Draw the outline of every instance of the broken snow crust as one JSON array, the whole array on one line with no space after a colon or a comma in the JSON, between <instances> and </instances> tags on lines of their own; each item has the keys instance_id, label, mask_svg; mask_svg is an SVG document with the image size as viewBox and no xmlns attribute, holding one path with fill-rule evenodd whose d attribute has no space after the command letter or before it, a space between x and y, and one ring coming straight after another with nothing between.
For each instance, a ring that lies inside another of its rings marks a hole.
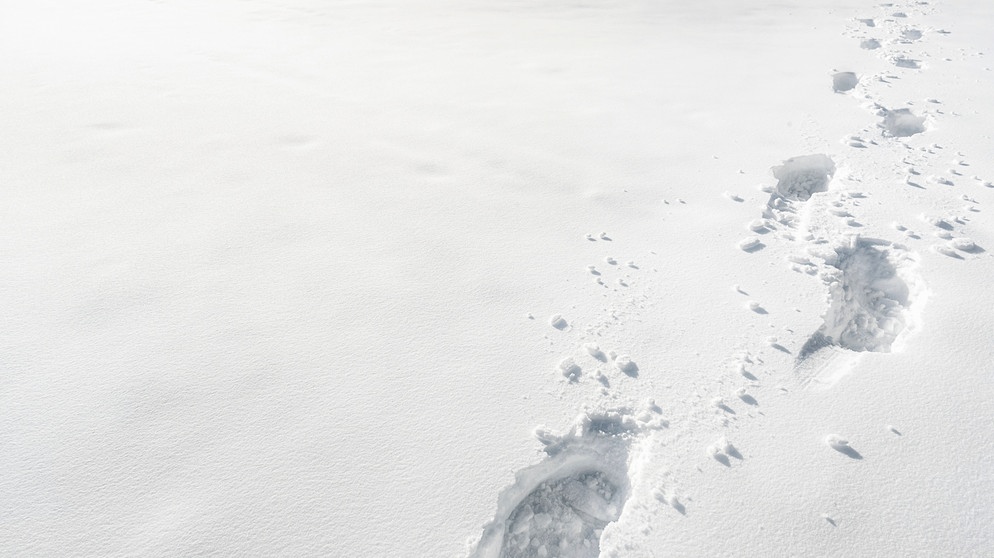
<instances>
[{"instance_id":1,"label":"broken snow crust","mask_svg":"<svg viewBox=\"0 0 994 558\"><path fill-rule=\"evenodd\" d=\"M814 194L827 191L831 179L835 172L835 163L827 156L823 154L797 156L787 160L783 164L773 168L772 173L777 180L776 194L785 199L791 200L806 201Z\"/></svg>"},{"instance_id":2,"label":"broken snow crust","mask_svg":"<svg viewBox=\"0 0 994 558\"><path fill-rule=\"evenodd\" d=\"M621 516L630 489L629 464L631 443L637 442L640 429L635 420L622 411L581 415L567 435L559 436L541 431L536 434L546 447L547 459L516 473L515 483L502 491L499 497L496 516L486 527L471 556L478 558L487 558L562 555L581 557L598 557L602 530Z\"/></svg>"},{"instance_id":3,"label":"broken snow crust","mask_svg":"<svg viewBox=\"0 0 994 558\"><path fill-rule=\"evenodd\" d=\"M917 321L912 308L922 308L926 294L923 281L916 273L916 261L900 247L895 247L884 241L853 236L845 240L828 255L825 262L828 267L822 278L829 290L829 304L823 317L825 322L802 347L798 358L803 360L823 347L834 345L853 351L889 352L897 339L915 327Z\"/></svg>"}]
</instances>

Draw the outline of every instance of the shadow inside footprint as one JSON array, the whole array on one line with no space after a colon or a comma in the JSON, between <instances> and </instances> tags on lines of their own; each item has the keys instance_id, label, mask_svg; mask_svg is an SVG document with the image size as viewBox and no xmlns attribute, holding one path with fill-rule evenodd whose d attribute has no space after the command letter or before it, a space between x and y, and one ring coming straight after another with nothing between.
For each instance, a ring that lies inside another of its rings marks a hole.
<instances>
[{"instance_id":1,"label":"shadow inside footprint","mask_svg":"<svg viewBox=\"0 0 994 558\"><path fill-rule=\"evenodd\" d=\"M619 520L631 488L627 465L630 446L640 427L627 409L587 413L580 415L568 433L561 435L539 428L534 434L545 447L546 460L516 472L515 483L500 492L495 519L486 525L482 535L471 554L470 558L524 558L556 556L582 558L597 558L600 554L600 538L606 525Z\"/></svg>"},{"instance_id":2,"label":"shadow inside footprint","mask_svg":"<svg viewBox=\"0 0 994 558\"><path fill-rule=\"evenodd\" d=\"M602 471L592 470L569 475L563 478L543 483L525 498L508 519L508 528L501 553L502 558L536 557L554 555L585 557L595 557L599 555L599 540L601 531L610 523L618 519L623 505L623 493Z\"/></svg>"},{"instance_id":3,"label":"shadow inside footprint","mask_svg":"<svg viewBox=\"0 0 994 558\"><path fill-rule=\"evenodd\" d=\"M821 350L833 346L852 351L889 352L896 339L908 326L913 324L910 308L922 287L917 275L910 272L913 266L908 264L913 260L902 248L882 240L854 236L839 244L825 258L827 268L821 277L829 290L829 305L822 317L824 324L809 337L800 350L796 363L802 362ZM951 257L958 255L951 249L941 245L941 253Z\"/></svg>"}]
</instances>

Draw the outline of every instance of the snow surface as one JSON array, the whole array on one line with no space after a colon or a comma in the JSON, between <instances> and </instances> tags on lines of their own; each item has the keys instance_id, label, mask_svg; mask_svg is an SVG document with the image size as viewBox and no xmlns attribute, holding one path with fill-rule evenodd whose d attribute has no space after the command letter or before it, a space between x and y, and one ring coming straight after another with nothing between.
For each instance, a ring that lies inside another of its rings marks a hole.
<instances>
[{"instance_id":1,"label":"snow surface","mask_svg":"<svg viewBox=\"0 0 994 558\"><path fill-rule=\"evenodd\" d=\"M977 556L994 554L993 308L994 154L994 4L986 0L722 2L415 0L401 2L41 0L6 6L0 24L1 73L0 265L0 554L14 556L176 555L327 556Z\"/></svg>"}]
</instances>

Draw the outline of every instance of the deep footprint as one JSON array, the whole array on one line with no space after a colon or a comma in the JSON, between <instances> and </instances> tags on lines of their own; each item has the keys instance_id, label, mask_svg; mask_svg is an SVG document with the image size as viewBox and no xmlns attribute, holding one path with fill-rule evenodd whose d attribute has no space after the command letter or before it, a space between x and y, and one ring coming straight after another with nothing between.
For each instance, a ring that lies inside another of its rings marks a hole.
<instances>
[{"instance_id":1,"label":"deep footprint","mask_svg":"<svg viewBox=\"0 0 994 558\"><path fill-rule=\"evenodd\" d=\"M599 541L603 528L618 518L624 503L623 492L603 471L591 470L543 483L525 498L508 519L508 530L505 535L500 556L510 558L549 556L596 557L599 553Z\"/></svg>"},{"instance_id":2,"label":"deep footprint","mask_svg":"<svg viewBox=\"0 0 994 558\"><path fill-rule=\"evenodd\" d=\"M638 422L624 412L609 411L581 416L568 434L560 436L538 429L535 434L546 447L549 459L516 473L516 482L500 494L496 518L486 526L472 557L482 558L568 557L573 558L596 558L600 552L600 538L605 527L620 517L629 493L628 460L629 447L639 428Z\"/></svg>"},{"instance_id":3,"label":"deep footprint","mask_svg":"<svg viewBox=\"0 0 994 558\"><path fill-rule=\"evenodd\" d=\"M825 256L827 268L821 277L829 287L829 306L824 315L824 323L808 340L800 351L798 361L802 361L825 347L834 346L853 351L890 352L896 340L913 322L914 314L911 309L924 290L921 281L913 270L913 258L902 249L882 240L865 239L854 236Z\"/></svg>"},{"instance_id":4,"label":"deep footprint","mask_svg":"<svg viewBox=\"0 0 994 558\"><path fill-rule=\"evenodd\" d=\"M880 113L883 119L880 125L886 135L893 137L908 137L925 131L925 117L920 117L915 115L908 109L902 109L892 110L882 109Z\"/></svg>"},{"instance_id":5,"label":"deep footprint","mask_svg":"<svg viewBox=\"0 0 994 558\"><path fill-rule=\"evenodd\" d=\"M772 171L778 182L770 201L771 206L776 197L794 201L806 201L815 193L827 191L829 183L836 169L834 162L827 156L823 154L814 154L794 157L787 160L781 165L773 167Z\"/></svg>"},{"instance_id":6,"label":"deep footprint","mask_svg":"<svg viewBox=\"0 0 994 558\"><path fill-rule=\"evenodd\" d=\"M823 154L808 155L793 157L784 161L782 165L772 167L772 172L778 183L772 190L762 217L769 222L777 223L792 229L796 224L799 208L810 199L813 194L828 191L836 168L831 158Z\"/></svg>"}]
</instances>

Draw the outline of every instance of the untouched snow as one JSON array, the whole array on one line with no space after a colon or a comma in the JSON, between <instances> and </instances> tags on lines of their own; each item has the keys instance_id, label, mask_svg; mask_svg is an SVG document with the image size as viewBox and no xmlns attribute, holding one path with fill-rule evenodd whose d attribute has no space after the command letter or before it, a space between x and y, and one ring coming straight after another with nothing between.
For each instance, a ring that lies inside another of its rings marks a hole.
<instances>
[{"instance_id":1,"label":"untouched snow","mask_svg":"<svg viewBox=\"0 0 994 558\"><path fill-rule=\"evenodd\" d=\"M498 2L494 1L318 2L303 0L36 3L5 7L0 29L2 103L0 328L0 555L164 555L522 557L985 555L994 552L993 404L994 130L994 3L978 0L914 2Z\"/></svg>"}]
</instances>

